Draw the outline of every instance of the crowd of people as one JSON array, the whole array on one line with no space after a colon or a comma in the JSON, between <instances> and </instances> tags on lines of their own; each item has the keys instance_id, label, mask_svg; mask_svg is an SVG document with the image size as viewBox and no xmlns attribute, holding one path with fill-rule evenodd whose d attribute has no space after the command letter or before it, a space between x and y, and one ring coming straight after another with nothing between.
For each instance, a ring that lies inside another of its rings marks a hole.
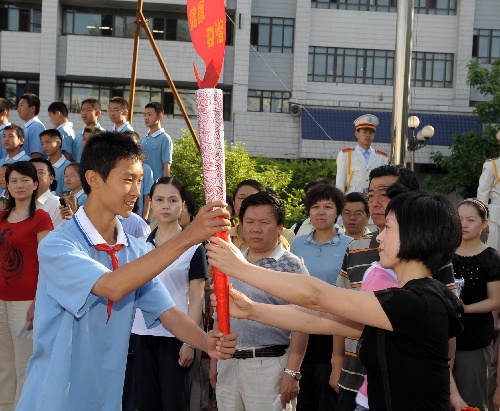
<instances>
[{"instance_id":1,"label":"crowd of people","mask_svg":"<svg viewBox=\"0 0 500 411\"><path fill-rule=\"evenodd\" d=\"M304 187L304 205L308 218L286 229L284 205L273 190L250 178L240 182L231 196L196 210L194 196L182 182L170 175L173 142L162 127L163 107L154 102L145 105L144 122L150 131L141 138L127 120L128 102L120 97L111 97L107 111L114 128L105 132L100 125L101 105L92 98L81 102L82 131L75 134L64 102L53 102L47 107L53 129L46 129L37 116L41 107L37 95L25 94L18 103L19 117L26 122L23 127L8 123L9 103L0 97L0 131L2 138L0 169L0 262L0 410L158 410L195 411L207 409L209 391L214 391L219 411L296 410L300 411L441 410L471 406L483 411L498 411L500 406L500 374L498 368L498 340L495 333L500 307L500 255L484 238L490 218L488 194L463 200L455 207L447 198L422 192L415 174L402 166L389 165L387 153L371 148L379 120L371 113L354 120L357 145L340 151L335 185L319 176ZM230 335L218 331L217 300L210 290L212 267L230 275ZM229 244L210 236L220 231L229 231Z\"/></svg>"}]
</instances>

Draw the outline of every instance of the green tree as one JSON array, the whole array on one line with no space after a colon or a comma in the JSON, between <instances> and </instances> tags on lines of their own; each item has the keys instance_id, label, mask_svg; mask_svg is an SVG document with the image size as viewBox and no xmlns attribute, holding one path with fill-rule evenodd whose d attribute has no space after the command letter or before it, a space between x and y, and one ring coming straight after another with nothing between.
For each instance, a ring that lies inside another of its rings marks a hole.
<instances>
[{"instance_id":1,"label":"green tree","mask_svg":"<svg viewBox=\"0 0 500 411\"><path fill-rule=\"evenodd\" d=\"M468 84L475 87L484 95L490 97L489 101L477 103L474 112L480 123L485 125L483 132L477 133L472 131L462 134L454 134L450 148L451 154L446 156L438 152L433 152L430 159L448 173L441 180L435 181L429 175L424 182L424 185L433 190L445 193L455 192L464 197L476 196L479 178L485 159L498 157L500 153L500 147L495 136L499 128L497 123L500 118L500 58L492 63L491 68L483 67L478 62L470 62L468 66Z\"/></svg>"}]
</instances>

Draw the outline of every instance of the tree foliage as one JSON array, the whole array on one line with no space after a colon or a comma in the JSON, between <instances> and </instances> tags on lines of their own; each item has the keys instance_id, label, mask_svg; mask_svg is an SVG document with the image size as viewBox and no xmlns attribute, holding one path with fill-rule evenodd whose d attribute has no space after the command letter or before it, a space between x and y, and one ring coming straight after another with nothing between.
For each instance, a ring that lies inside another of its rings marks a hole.
<instances>
[{"instance_id":1,"label":"tree foliage","mask_svg":"<svg viewBox=\"0 0 500 411\"><path fill-rule=\"evenodd\" d=\"M499 128L498 122L500 118L500 58L493 62L491 68L483 67L478 62L470 62L468 66L468 84L475 87L484 95L492 98L488 101L477 103L474 112L478 117L478 121L486 126L481 134L472 131L462 134L454 134L450 148L451 154L446 156L438 152L432 153L431 160L447 172L446 176L438 181L433 180L430 176L426 178L424 185L433 190L445 193L455 192L464 197L471 197L476 196L479 178L485 159L498 157L500 153L500 147L495 136Z\"/></svg>"},{"instance_id":2,"label":"tree foliage","mask_svg":"<svg viewBox=\"0 0 500 411\"><path fill-rule=\"evenodd\" d=\"M334 160L316 160L298 161L280 160L260 157L252 158L242 142L232 144L226 144L225 148L226 164L226 179L227 193L231 195L240 181L247 179L254 179L260 182L266 187L272 188L285 203L286 209L287 227L306 217L302 202L304 194L303 189L308 182L320 176L334 182L336 171L336 164ZM188 189L194 193L198 208L205 203L201 158L189 132L185 129L180 138L174 142L173 159L171 169L171 175L181 180Z\"/></svg>"}]
</instances>

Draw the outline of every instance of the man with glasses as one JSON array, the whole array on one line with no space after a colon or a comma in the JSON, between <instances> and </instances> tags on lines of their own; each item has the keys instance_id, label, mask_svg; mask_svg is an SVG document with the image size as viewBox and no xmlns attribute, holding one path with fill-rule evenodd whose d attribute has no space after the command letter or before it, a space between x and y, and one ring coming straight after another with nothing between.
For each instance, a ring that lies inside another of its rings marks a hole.
<instances>
[{"instance_id":1,"label":"man with glasses","mask_svg":"<svg viewBox=\"0 0 500 411\"><path fill-rule=\"evenodd\" d=\"M367 197L363 194L358 192L354 192L346 195L345 199L346 201L342 214L342 218L344 226L344 233L349 236L355 239L361 238L362 236L370 234L370 230L367 227L370 216Z\"/></svg>"},{"instance_id":2,"label":"man with glasses","mask_svg":"<svg viewBox=\"0 0 500 411\"><path fill-rule=\"evenodd\" d=\"M40 158L34 158L30 160L34 165L37 171L38 179L39 180L36 197L37 195L36 203L37 209L41 209L45 211L50 215L54 228L63 222L59 209L60 204L59 201L59 197L52 194L50 189L55 177L55 171L50 161Z\"/></svg>"}]
</instances>

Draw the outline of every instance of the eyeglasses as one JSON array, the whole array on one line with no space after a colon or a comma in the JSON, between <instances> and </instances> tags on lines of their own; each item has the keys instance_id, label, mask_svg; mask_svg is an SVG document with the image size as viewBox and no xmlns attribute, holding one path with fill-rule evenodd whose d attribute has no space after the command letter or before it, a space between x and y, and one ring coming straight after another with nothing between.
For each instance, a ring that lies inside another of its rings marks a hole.
<instances>
[{"instance_id":1,"label":"eyeglasses","mask_svg":"<svg viewBox=\"0 0 500 411\"><path fill-rule=\"evenodd\" d=\"M64 175L64 179L70 179L79 178L79 176L77 175L71 174L73 175Z\"/></svg>"},{"instance_id":2,"label":"eyeglasses","mask_svg":"<svg viewBox=\"0 0 500 411\"><path fill-rule=\"evenodd\" d=\"M352 216L356 217L357 218L361 217L366 214L362 211L358 211L352 212L348 210L343 210L342 213L343 216L347 218L349 218Z\"/></svg>"}]
</instances>

